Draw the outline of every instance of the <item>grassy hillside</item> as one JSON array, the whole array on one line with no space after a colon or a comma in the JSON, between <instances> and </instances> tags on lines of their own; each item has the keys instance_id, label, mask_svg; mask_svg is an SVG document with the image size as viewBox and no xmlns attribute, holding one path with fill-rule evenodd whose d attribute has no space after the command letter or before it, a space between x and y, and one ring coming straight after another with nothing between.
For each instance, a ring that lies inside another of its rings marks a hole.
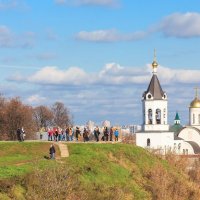
<instances>
[{"instance_id":1,"label":"grassy hillside","mask_svg":"<svg viewBox=\"0 0 200 200\"><path fill-rule=\"evenodd\" d=\"M0 142L0 179L1 179L23 175L34 170L35 166L46 168L44 167L50 164L49 163L47 159L44 159L44 157L47 157L49 152L49 148L50 144L49 143L31 142Z\"/></svg>"},{"instance_id":2,"label":"grassy hillside","mask_svg":"<svg viewBox=\"0 0 200 200\"><path fill-rule=\"evenodd\" d=\"M132 145L120 144L68 144L70 158L62 159L57 162L43 159L44 156L50 144L41 143L25 144L19 143L15 144L8 143L2 152L6 150L14 148L17 153L15 154L7 152L1 154L1 160L5 159L7 164L0 161L0 166L9 167L16 166L16 163L22 162L22 172L23 176L14 177L21 174L17 170L13 170L7 177L4 170L4 187L0 191L0 199L29 199L34 200L38 199L59 200L65 199L82 200L113 200L130 200L134 199L139 200L146 200L150 199L161 200L166 200L171 199L176 200L198 200L200 195L199 192L199 186L189 180L189 176L178 168L140 148ZM24 172L29 172L26 176Z\"/></svg>"}]
</instances>

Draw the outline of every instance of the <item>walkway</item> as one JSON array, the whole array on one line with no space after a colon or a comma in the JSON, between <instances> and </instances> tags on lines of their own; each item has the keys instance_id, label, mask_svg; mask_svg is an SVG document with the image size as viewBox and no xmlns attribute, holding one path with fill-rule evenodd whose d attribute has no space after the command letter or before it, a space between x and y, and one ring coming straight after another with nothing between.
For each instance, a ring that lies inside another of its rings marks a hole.
<instances>
[{"instance_id":1,"label":"walkway","mask_svg":"<svg viewBox=\"0 0 200 200\"><path fill-rule=\"evenodd\" d=\"M58 145L59 149L60 149L61 157L62 158L64 158L69 157L69 153L66 143L63 143L59 142L55 144Z\"/></svg>"}]
</instances>

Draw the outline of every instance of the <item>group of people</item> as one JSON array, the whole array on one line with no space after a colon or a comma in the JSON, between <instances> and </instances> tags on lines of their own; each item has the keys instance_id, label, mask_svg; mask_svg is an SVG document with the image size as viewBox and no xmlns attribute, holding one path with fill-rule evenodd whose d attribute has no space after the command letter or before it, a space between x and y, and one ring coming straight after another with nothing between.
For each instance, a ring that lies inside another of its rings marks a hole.
<instances>
[{"instance_id":1,"label":"group of people","mask_svg":"<svg viewBox=\"0 0 200 200\"><path fill-rule=\"evenodd\" d=\"M119 131L116 127L115 130L112 126L109 130L108 127L104 127L103 130L103 134L101 138L101 140L106 141L113 141L113 137L114 137L114 140L117 141L118 141L119 133ZM94 129L94 135L97 142L99 141L99 137L100 133L98 126Z\"/></svg>"},{"instance_id":2,"label":"group of people","mask_svg":"<svg viewBox=\"0 0 200 200\"><path fill-rule=\"evenodd\" d=\"M93 132L87 128L86 127L81 131L79 127L74 128L72 127L67 127L64 131L64 129L57 128L53 128L48 130L48 140L51 141L75 141L80 141L81 135L82 137L84 142L95 139L98 143L99 140L106 141L118 141L119 134L119 130L118 129L113 127L110 128L106 127L105 126L101 132L98 126L96 126Z\"/></svg>"},{"instance_id":3,"label":"group of people","mask_svg":"<svg viewBox=\"0 0 200 200\"><path fill-rule=\"evenodd\" d=\"M86 142L90 140L89 138L90 138L91 133L86 127L83 129L83 133L81 134L80 128L78 127L77 126L74 132L71 127L67 127L69 128L66 128L65 132L62 130L56 129L52 129L48 131L48 140L54 141L58 141L65 140L70 141L74 140L74 136L75 136L75 140L78 141L81 135L83 136L83 141ZM101 141L113 141L113 137L115 141L118 141L119 134L119 130L116 128L112 127L109 129L108 127L104 127L102 133ZM101 133L98 126L96 126L93 132L95 134L93 134L95 138L96 142L99 142L99 138L101 134ZM49 149L50 159L55 159L55 156L56 150L53 143L50 147Z\"/></svg>"}]
</instances>

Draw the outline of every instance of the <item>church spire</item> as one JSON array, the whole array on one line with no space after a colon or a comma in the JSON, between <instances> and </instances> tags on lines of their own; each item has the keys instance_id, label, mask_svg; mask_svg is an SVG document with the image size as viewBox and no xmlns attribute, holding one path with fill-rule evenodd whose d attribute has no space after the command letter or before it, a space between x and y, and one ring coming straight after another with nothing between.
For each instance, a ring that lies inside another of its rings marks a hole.
<instances>
[{"instance_id":1,"label":"church spire","mask_svg":"<svg viewBox=\"0 0 200 200\"><path fill-rule=\"evenodd\" d=\"M152 63L153 73L154 74L158 73L157 72L158 62L157 64L156 57L156 49L154 49L154 59Z\"/></svg>"}]
</instances>

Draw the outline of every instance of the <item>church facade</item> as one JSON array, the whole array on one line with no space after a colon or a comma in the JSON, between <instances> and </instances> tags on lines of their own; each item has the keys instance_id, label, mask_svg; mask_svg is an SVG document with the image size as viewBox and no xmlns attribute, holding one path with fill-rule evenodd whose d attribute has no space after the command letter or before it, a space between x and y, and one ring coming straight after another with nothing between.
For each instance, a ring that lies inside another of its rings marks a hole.
<instances>
[{"instance_id":1,"label":"church facade","mask_svg":"<svg viewBox=\"0 0 200 200\"><path fill-rule=\"evenodd\" d=\"M168 99L167 94L162 88L158 78L157 73L158 63L154 54L154 60L152 64L152 77L148 86L147 90L143 93L142 98L142 106L143 118L142 131L137 133L136 134L136 145L145 148L153 149L158 152L162 154L166 154L168 152L173 152L177 154L187 154L191 155L200 153L200 101L197 95L190 105L190 122L189 126L181 128L181 129L177 134L169 129L168 118ZM176 123L180 123L180 120L176 119Z\"/></svg>"}]
</instances>

